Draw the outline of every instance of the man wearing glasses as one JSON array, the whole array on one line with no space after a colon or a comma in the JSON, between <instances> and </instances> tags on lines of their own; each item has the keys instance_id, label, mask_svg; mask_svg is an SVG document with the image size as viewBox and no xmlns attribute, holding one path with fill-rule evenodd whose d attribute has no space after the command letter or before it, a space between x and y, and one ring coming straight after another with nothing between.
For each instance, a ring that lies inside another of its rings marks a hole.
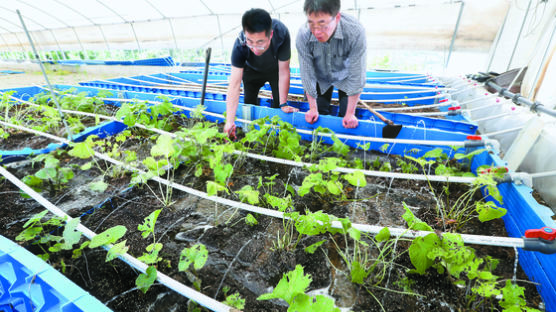
<instances>
[{"instance_id":1,"label":"man wearing glasses","mask_svg":"<svg viewBox=\"0 0 556 312\"><path fill-rule=\"evenodd\" d=\"M258 94L260 89L267 81L271 85L273 99L271 107L276 108L280 107L284 113L298 112L298 109L287 105L287 97L290 85L290 69L289 65L291 55L289 31L283 23L270 17L269 13L262 9L250 9L242 16L242 25L243 29L234 43L231 59L231 72L227 96L227 115L224 130L230 138L235 138L235 118L239 100L241 82L243 81L244 103L258 105Z\"/></svg>"},{"instance_id":2,"label":"man wearing glasses","mask_svg":"<svg viewBox=\"0 0 556 312\"><path fill-rule=\"evenodd\" d=\"M364 28L354 17L340 13L340 0L304 0L304 12L307 17L307 23L300 28L296 42L299 58L301 79L308 99L310 109L305 116L306 121L312 124L318 120L319 114L330 115L330 103L334 87L338 88L339 102L339 116L343 118L343 127L348 128L356 128L358 123L355 113L355 108L366 81L366 37Z\"/></svg>"}]
</instances>

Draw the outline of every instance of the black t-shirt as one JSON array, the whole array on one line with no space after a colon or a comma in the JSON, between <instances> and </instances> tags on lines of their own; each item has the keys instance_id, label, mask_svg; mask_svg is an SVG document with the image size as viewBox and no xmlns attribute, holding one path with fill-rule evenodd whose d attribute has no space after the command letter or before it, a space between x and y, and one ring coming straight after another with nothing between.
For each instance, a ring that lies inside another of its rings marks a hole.
<instances>
[{"instance_id":1,"label":"black t-shirt","mask_svg":"<svg viewBox=\"0 0 556 312\"><path fill-rule=\"evenodd\" d=\"M272 22L273 35L271 41L270 47L266 52L259 56L255 55L245 44L245 36L243 31L241 31L237 39L235 40L231 58L231 64L236 67L243 68L248 67L258 72L273 71L278 69L278 60L283 61L289 60L291 56L290 37L288 29L283 23L278 20L273 19Z\"/></svg>"}]
</instances>

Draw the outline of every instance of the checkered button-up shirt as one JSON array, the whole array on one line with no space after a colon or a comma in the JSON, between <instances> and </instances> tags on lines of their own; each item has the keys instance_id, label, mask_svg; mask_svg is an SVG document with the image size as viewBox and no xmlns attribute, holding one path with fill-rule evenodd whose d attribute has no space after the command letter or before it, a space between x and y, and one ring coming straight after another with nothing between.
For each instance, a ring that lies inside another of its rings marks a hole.
<instances>
[{"instance_id":1,"label":"checkered button-up shirt","mask_svg":"<svg viewBox=\"0 0 556 312\"><path fill-rule=\"evenodd\" d=\"M366 81L366 37L365 30L359 21L352 16L341 14L340 20L334 33L328 42L321 43L313 36L306 22L300 29L296 41L296 45L299 56L300 72L304 90L311 96L317 98L317 93L316 85L318 81L321 92L324 92L333 86L351 96L362 92Z\"/></svg>"}]
</instances>

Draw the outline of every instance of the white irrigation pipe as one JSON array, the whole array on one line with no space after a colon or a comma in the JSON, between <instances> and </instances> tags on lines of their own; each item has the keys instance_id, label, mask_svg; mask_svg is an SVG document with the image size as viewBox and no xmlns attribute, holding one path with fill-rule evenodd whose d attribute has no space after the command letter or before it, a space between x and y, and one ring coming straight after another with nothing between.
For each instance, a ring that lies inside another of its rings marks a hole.
<instances>
[{"instance_id":1,"label":"white irrigation pipe","mask_svg":"<svg viewBox=\"0 0 556 312\"><path fill-rule=\"evenodd\" d=\"M333 170L334 171L345 173L351 173L359 171L368 176L401 179L406 179L437 182L456 183L472 183L477 178L469 177L460 177L448 176L408 174L402 173L376 171L355 169L342 167L339 167ZM233 151L234 155L244 156L255 159L286 165L298 167L309 167L315 164L312 163L299 162L257 154L239 151ZM102 119L120 122L122 121L114 117L97 114L68 110L62 110L66 113L86 116L91 117L98 117ZM173 138L177 138L176 134L137 123L133 126L163 135L167 135ZM10 96L12 99L31 106L41 107L43 106ZM66 96L76 96L74 95L66 94Z\"/></svg>"},{"instance_id":2,"label":"white irrigation pipe","mask_svg":"<svg viewBox=\"0 0 556 312\"><path fill-rule=\"evenodd\" d=\"M172 182L154 175L151 179L159 183L201 198L225 205L241 209L247 211L272 217L284 219L290 219L285 217L283 212L260 207L238 202L215 196L210 196L206 193L178 184ZM520 238L499 237L475 235L464 234L460 234L464 242L470 244L474 244L504 247L511 247L524 248L524 240ZM413 231L401 228L389 228L391 235L400 237L413 238L425 236L431 234L441 234L441 233L422 231ZM105 155L95 152L95 156L99 158L131 171L142 174L145 173L141 170L113 159ZM351 226L365 233L375 234L379 233L384 227L365 224L357 224L353 223ZM62 138L51 135L20 126L0 122L14 128L51 138L67 144L70 142ZM342 223L338 221L332 221L332 228L343 229Z\"/></svg>"},{"instance_id":3,"label":"white irrigation pipe","mask_svg":"<svg viewBox=\"0 0 556 312\"><path fill-rule=\"evenodd\" d=\"M523 126L522 126L520 127L519 127L508 129L498 131L484 134L481 134L481 136L483 136L490 137L499 135L508 133L515 132L519 131L523 129Z\"/></svg>"},{"instance_id":4,"label":"white irrigation pipe","mask_svg":"<svg viewBox=\"0 0 556 312\"><path fill-rule=\"evenodd\" d=\"M213 311L222 311L224 312L233 311L234 309L201 293L194 290L186 286L165 274L157 270L157 279L160 283L182 295ZM62 218L67 218L66 223L74 219L68 215L62 210L47 200L1 166L0 167L0 173L7 179L21 190L30 196L36 201L55 215ZM141 272L146 273L148 266L142 262L125 252L118 257L129 265ZM98 234L79 223L76 229L82 233L86 237L90 240ZM109 251L113 246L109 245L104 248ZM67 144L70 141L64 140Z\"/></svg>"}]
</instances>

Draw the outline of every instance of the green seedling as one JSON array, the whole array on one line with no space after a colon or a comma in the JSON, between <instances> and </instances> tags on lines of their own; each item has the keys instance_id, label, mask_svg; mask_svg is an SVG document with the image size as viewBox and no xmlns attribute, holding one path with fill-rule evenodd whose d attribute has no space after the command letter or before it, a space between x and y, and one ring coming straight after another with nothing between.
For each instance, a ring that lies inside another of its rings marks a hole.
<instances>
[{"instance_id":1,"label":"green seedling","mask_svg":"<svg viewBox=\"0 0 556 312\"><path fill-rule=\"evenodd\" d=\"M258 297L257 300L281 299L287 302L289 305L288 311L327 312L338 312L341 310L334 306L334 301L332 298L321 295L319 295L312 297L305 293L312 280L309 274L305 276L302 265L297 265L295 269L283 275L283 277L271 293L264 294Z\"/></svg>"}]
</instances>

